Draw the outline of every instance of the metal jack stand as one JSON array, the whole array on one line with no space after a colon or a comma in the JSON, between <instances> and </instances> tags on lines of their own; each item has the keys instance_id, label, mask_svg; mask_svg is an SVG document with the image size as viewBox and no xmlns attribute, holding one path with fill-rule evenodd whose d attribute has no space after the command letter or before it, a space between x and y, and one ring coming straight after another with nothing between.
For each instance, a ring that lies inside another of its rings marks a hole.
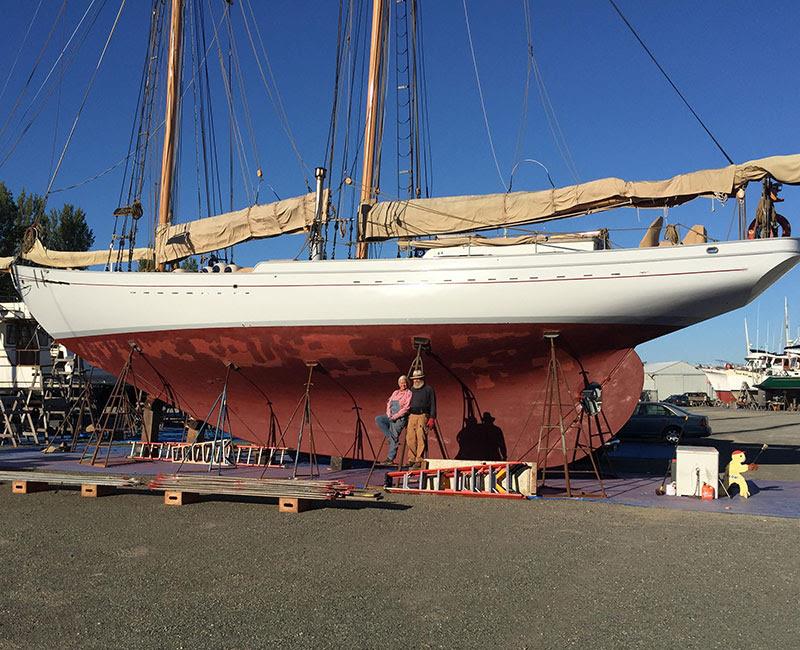
<instances>
[{"instance_id":1,"label":"metal jack stand","mask_svg":"<svg viewBox=\"0 0 800 650\"><path fill-rule=\"evenodd\" d=\"M228 387L231 370L237 370L236 365L231 362L225 362L226 371L223 385L219 395L214 402L198 433L198 439L206 428L215 411L217 411L213 438L210 445L209 472L213 471L213 467L216 461L220 473L226 459L226 450L230 448L230 437L226 438L226 431L232 438L232 428L228 410Z\"/></svg>"},{"instance_id":2,"label":"metal jack stand","mask_svg":"<svg viewBox=\"0 0 800 650\"><path fill-rule=\"evenodd\" d=\"M314 416L312 411L311 400L311 389L313 385L312 381L314 369L318 367L319 363L315 361L310 361L305 363L308 368L308 372L304 395L296 407L286 426L288 428L301 406L303 411L298 432L292 479L296 479L298 475L298 468L299 458L304 432L308 428L309 448L310 472L309 476L312 478L320 476L314 440L313 423Z\"/></svg>"},{"instance_id":3,"label":"metal jack stand","mask_svg":"<svg viewBox=\"0 0 800 650\"><path fill-rule=\"evenodd\" d=\"M546 486L547 460L552 451L560 447L565 485L566 497L580 496L585 497L606 497L604 485L594 458L591 446L587 447L580 443L580 434L582 429L584 416L588 416L589 436L602 435L598 419L596 422L597 432L591 432L591 417L581 409L580 416L569 423L565 423L561 390L562 384L568 386L556 352L556 340L559 336L559 332L545 332L544 338L549 341L550 354L545 392L543 418L537 446L537 467L541 472L541 488ZM575 493L572 488L569 464L574 459L578 450L583 451L590 459L594 476L600 484L600 493ZM567 447L567 430L577 423L575 447ZM556 439L551 445L550 438L553 431L557 431ZM553 412L554 408L557 409L557 422ZM572 459L567 453L572 450Z\"/></svg>"},{"instance_id":4,"label":"metal jack stand","mask_svg":"<svg viewBox=\"0 0 800 650\"><path fill-rule=\"evenodd\" d=\"M331 381L343 391L350 399L353 405L351 408L355 413L356 418L355 423L354 437L351 445L345 452L344 457L356 459L364 459L364 440L366 440L373 458L377 458L375 450L368 433L366 425L361 416L362 409L349 389L329 373L325 373ZM324 371L324 368L320 367L320 371Z\"/></svg>"},{"instance_id":5,"label":"metal jack stand","mask_svg":"<svg viewBox=\"0 0 800 650\"><path fill-rule=\"evenodd\" d=\"M134 353L141 353L140 348L131 342L131 348L127 359L104 408L97 427L93 432L83 451L79 463L83 464L86 460L91 465L97 464L97 458L101 448L106 443L107 449L102 465L107 467L109 460L114 438L116 432L131 432L135 427L135 421L134 408L127 393L127 380L132 371L132 362ZM88 451L94 445L92 455L87 459Z\"/></svg>"}]
</instances>

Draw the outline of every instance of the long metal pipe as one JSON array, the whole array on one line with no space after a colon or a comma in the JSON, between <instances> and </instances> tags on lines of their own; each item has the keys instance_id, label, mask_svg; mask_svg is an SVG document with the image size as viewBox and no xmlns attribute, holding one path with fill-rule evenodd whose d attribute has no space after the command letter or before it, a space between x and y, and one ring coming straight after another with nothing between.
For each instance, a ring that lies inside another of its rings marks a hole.
<instances>
[{"instance_id":1,"label":"long metal pipe","mask_svg":"<svg viewBox=\"0 0 800 650\"><path fill-rule=\"evenodd\" d=\"M171 11L171 23L169 47L164 139L161 172L159 203L158 226L162 228L170 223L171 197L174 170L177 118L179 103L179 88L181 64L182 33L183 17L183 0L172 0ZM159 263L158 270L165 271L164 263Z\"/></svg>"},{"instance_id":2,"label":"long metal pipe","mask_svg":"<svg viewBox=\"0 0 800 650\"><path fill-rule=\"evenodd\" d=\"M373 10L368 81L365 126L364 149L360 208L358 218L358 236L357 257L364 260L368 255L368 247L367 242L363 241L363 221L366 217L366 213L375 195L373 184L376 144L376 133L378 121L379 95L380 90L379 75L383 51L383 28L384 0L373 0Z\"/></svg>"}]
</instances>

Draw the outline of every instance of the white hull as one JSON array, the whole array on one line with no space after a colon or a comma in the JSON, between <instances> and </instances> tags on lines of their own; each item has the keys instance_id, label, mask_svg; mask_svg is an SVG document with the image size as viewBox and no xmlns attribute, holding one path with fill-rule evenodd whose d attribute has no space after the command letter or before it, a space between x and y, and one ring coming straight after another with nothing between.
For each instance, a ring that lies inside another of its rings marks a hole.
<instances>
[{"instance_id":1,"label":"white hull","mask_svg":"<svg viewBox=\"0 0 800 650\"><path fill-rule=\"evenodd\" d=\"M113 273L16 267L16 276L25 302L42 326L57 339L140 332L233 327L357 326L390 324L527 323L617 324L664 327L666 331L681 328L746 305L800 260L800 240L787 238L685 246L545 254L489 254L460 257L261 263L250 273L215 274L197 273Z\"/></svg>"},{"instance_id":2,"label":"white hull","mask_svg":"<svg viewBox=\"0 0 800 650\"><path fill-rule=\"evenodd\" d=\"M743 391L743 386L747 386L747 391L755 391L754 386L758 385L764 377L761 373L752 372L742 368L701 368L716 393L731 393L737 396Z\"/></svg>"}]
</instances>

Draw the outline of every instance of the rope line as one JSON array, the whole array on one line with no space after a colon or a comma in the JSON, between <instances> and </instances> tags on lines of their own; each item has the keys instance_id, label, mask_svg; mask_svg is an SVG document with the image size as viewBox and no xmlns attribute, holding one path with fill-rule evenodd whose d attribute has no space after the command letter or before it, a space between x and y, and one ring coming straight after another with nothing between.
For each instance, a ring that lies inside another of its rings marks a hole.
<instances>
[{"instance_id":1,"label":"rope line","mask_svg":"<svg viewBox=\"0 0 800 650\"><path fill-rule=\"evenodd\" d=\"M123 10L127 0L121 0L120 6L113 24L91 78L84 93L82 100L57 164L54 170L46 191L44 195L44 203L46 204L50 191L62 164L67 150L70 144L88 97L103 61L111 40L118 24Z\"/></svg>"},{"instance_id":2,"label":"rope line","mask_svg":"<svg viewBox=\"0 0 800 650\"><path fill-rule=\"evenodd\" d=\"M652 52L647 46L631 24L624 15L614 0L609 0L610 4L646 52L662 74L689 110L714 143L726 159L731 165L735 164L733 160L728 154L703 121L692 107L661 65L659 63Z\"/></svg>"},{"instance_id":3,"label":"rope line","mask_svg":"<svg viewBox=\"0 0 800 650\"><path fill-rule=\"evenodd\" d=\"M497 157L491 132L481 84L479 74L473 42L466 0L462 0L468 38L471 54L483 116L492 155L501 185L504 191L508 190L501 171Z\"/></svg>"},{"instance_id":4,"label":"rope line","mask_svg":"<svg viewBox=\"0 0 800 650\"><path fill-rule=\"evenodd\" d=\"M42 4L44 0L39 0L38 4L29 24L21 43L18 48L16 56L12 64L5 82L0 92L0 98L1 100L7 88L8 84L14 73L22 51L26 43L32 27L37 17Z\"/></svg>"}]
</instances>

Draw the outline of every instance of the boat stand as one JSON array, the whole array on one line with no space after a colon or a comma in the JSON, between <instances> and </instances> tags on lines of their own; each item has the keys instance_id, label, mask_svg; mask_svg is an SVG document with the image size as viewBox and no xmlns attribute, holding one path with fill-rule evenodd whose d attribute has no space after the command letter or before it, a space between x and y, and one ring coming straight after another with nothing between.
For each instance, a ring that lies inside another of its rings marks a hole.
<instances>
[{"instance_id":1,"label":"boat stand","mask_svg":"<svg viewBox=\"0 0 800 650\"><path fill-rule=\"evenodd\" d=\"M585 416L590 437L598 435L602 441L602 432L598 419L594 432L591 426L591 418L582 407L579 415L569 423L565 423L561 390L568 385L556 351L557 332L547 332L543 335L549 342L550 349L547 380L545 389L544 412L537 445L537 467L541 473L540 488L546 488L547 470L547 459L552 452L560 449L566 497L584 497L607 498L602 478L591 446L581 444L580 439ZM582 451L590 460L593 478L599 483L600 491L589 493L573 490L571 472L568 464L574 461L578 450ZM567 447L567 431L575 428L575 447ZM551 436L556 439L551 443Z\"/></svg>"},{"instance_id":2,"label":"boat stand","mask_svg":"<svg viewBox=\"0 0 800 650\"><path fill-rule=\"evenodd\" d=\"M104 408L97 427L93 430L78 463L96 465L101 448L105 445L106 449L105 457L100 464L104 467L108 464L115 434L119 432L125 434L136 429L135 409L130 400L127 391L128 376L133 372L133 354L142 352L138 346L131 344L130 352ZM89 457L90 449L94 449Z\"/></svg>"},{"instance_id":3,"label":"boat stand","mask_svg":"<svg viewBox=\"0 0 800 650\"><path fill-rule=\"evenodd\" d=\"M213 403L197 434L197 439L203 439L206 430L216 411L216 418L213 430L213 439L208 443L199 443L210 447L210 453L208 457L208 471L213 472L215 461L220 472L223 466L232 464L227 457L231 450L232 434L232 428L228 408L228 389L231 370L238 370L237 366L231 362L225 362L225 375L221 391ZM178 470L183 466L184 460L182 460Z\"/></svg>"},{"instance_id":4,"label":"boat stand","mask_svg":"<svg viewBox=\"0 0 800 650\"><path fill-rule=\"evenodd\" d=\"M264 398L269 414L269 420L267 438L264 446L274 448L285 448L285 431L281 428L273 407L273 403L259 385L246 375L238 365L234 365L232 369L257 392Z\"/></svg>"},{"instance_id":5,"label":"boat stand","mask_svg":"<svg viewBox=\"0 0 800 650\"><path fill-rule=\"evenodd\" d=\"M307 379L304 394L295 408L286 426L287 431L298 412L302 408L302 414L297 439L292 479L296 479L298 475L298 468L301 445L306 429L309 441L309 449L310 471L308 476L312 478L320 476L319 468L314 439L313 420L317 418L313 413L311 403L311 390L313 386L313 372L320 364L316 361L308 361L304 364L308 367Z\"/></svg>"}]
</instances>

